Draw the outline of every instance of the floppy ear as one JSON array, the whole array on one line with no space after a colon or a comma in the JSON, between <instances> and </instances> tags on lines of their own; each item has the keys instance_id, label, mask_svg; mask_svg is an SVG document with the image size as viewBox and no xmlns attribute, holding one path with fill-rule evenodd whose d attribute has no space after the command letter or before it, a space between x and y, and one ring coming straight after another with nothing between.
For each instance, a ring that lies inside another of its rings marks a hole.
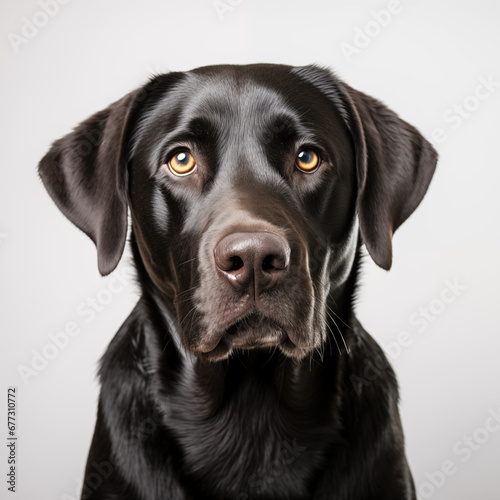
<instances>
[{"instance_id":1,"label":"floppy ear","mask_svg":"<svg viewBox=\"0 0 500 500\"><path fill-rule=\"evenodd\" d=\"M350 110L350 127L354 140L356 152L358 187L357 208L362 238L369 253L377 265L387 270L392 266L392 236L396 229L407 219L420 203L427 190L437 164L437 153L428 141L412 126L401 119L379 101L343 84L348 99L347 106Z\"/></svg>"},{"instance_id":2,"label":"floppy ear","mask_svg":"<svg viewBox=\"0 0 500 500\"><path fill-rule=\"evenodd\" d=\"M98 254L98 267L101 274L106 275L113 271L121 258L126 240L127 228L127 199L126 136L131 112L137 91L127 95L107 108L95 114L76 127L73 132L54 142L50 150L39 163L38 172L49 194L65 216L90 237L96 245Z\"/></svg>"}]
</instances>

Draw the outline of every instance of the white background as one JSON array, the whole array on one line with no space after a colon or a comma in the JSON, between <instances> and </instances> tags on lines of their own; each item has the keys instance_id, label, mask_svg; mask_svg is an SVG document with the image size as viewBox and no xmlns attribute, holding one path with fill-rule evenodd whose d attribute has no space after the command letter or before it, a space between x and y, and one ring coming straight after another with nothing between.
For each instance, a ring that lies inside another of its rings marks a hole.
<instances>
[{"instance_id":1,"label":"white background","mask_svg":"<svg viewBox=\"0 0 500 500\"><path fill-rule=\"evenodd\" d=\"M12 43L30 21L44 22L40 2L28 0L2 0L0 16L1 79L0 84L1 131L0 166L1 391L12 385L18 386L19 477L17 499L67 499L76 497L94 424L98 388L95 377L98 358L138 298L132 279L92 320L78 313L89 297L109 298L110 278L101 278L97 272L95 247L61 215L36 176L36 165L52 141L65 134L80 121L144 82L152 73L190 69L204 64L270 62L298 65L317 63L333 68L349 84L380 99L431 138L434 130L442 127L447 138L436 146L440 154L439 166L424 202L394 237L394 268L388 273L379 269L367 257L357 311L366 328L387 349L405 331L413 341L391 356L401 385L401 412L407 440L407 453L421 498L452 500L499 500L500 433L487 422L490 411L500 412L499 268L500 88L497 84L481 102L473 98L480 77L500 83L500 4L494 0L459 1L401 0L399 10L384 27L376 26L373 13L387 8L389 1L306 1L221 0L229 8L220 15L213 0L70 1L20 45ZM68 322L76 322L81 331L39 373L23 382L18 372L19 365L31 366L34 351L40 352ZM354 44L355 33L369 24L370 41L348 60L341 49L342 43ZM464 289L447 303L440 299L448 279ZM460 443L467 435L482 442L469 454L455 452L471 446ZM453 105L468 105L467 117L458 122ZM453 462L452 475L433 474L446 461ZM6 447L0 444L1 478L6 471ZM0 498L13 498L2 478ZM435 312L430 319L421 320L422 307ZM4 395L0 413L7 412ZM6 436L4 416L0 436ZM118 269L127 268L127 256Z\"/></svg>"}]
</instances>

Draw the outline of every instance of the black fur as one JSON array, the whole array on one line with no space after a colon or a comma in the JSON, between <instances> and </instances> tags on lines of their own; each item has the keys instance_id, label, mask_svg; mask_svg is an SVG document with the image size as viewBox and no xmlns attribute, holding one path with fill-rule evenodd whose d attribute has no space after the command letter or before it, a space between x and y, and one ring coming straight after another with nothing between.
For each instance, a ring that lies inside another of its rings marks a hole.
<instances>
[{"instance_id":1,"label":"black fur","mask_svg":"<svg viewBox=\"0 0 500 500\"><path fill-rule=\"evenodd\" d=\"M204 67L189 72L161 75L81 124L73 132L56 142L40 163L39 172L45 186L63 213L96 242L100 273L109 274L119 262L126 240L128 207L132 217L131 245L143 296L110 345L101 362L100 379L102 385L95 433L89 454L82 499L102 500L273 499L399 500L416 498L405 455L395 376L384 355L354 316L353 307L363 242L377 265L389 270L392 260L392 235L421 202L433 174L438 156L427 141L412 127L379 102L345 85L328 71L314 66L253 65ZM250 248L251 260L261 251L268 251L266 263L241 262L231 269L222 269L216 258L227 235ZM178 151L191 151L198 166L191 175L178 178L166 164ZM297 154L306 147L318 153L322 162L313 173L305 173L296 167ZM280 260L267 248L277 243ZM243 279L242 268L252 271Z\"/></svg>"}]
</instances>

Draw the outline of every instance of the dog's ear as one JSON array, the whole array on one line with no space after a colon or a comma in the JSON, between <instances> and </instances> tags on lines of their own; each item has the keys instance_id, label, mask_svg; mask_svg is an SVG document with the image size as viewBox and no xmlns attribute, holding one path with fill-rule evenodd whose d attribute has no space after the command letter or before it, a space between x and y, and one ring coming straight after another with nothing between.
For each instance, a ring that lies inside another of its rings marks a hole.
<instances>
[{"instance_id":1,"label":"dog's ear","mask_svg":"<svg viewBox=\"0 0 500 500\"><path fill-rule=\"evenodd\" d=\"M369 253L377 265L387 270L392 266L392 237L394 232L412 213L420 203L427 190L436 167L437 153L428 141L412 126L404 121L380 102L341 83L348 101L349 115L348 125L354 138L356 154L358 186L357 208L363 240Z\"/></svg>"},{"instance_id":2,"label":"dog's ear","mask_svg":"<svg viewBox=\"0 0 500 500\"><path fill-rule=\"evenodd\" d=\"M392 266L392 237L394 232L411 214L421 201L426 192L436 167L437 154L429 142L412 126L404 121L380 102L346 85L328 70L315 66L307 66L294 69L295 74L308 81L329 98L343 119L353 138L355 152L358 189L357 198L357 209L362 237L369 253L377 265L387 270Z\"/></svg>"},{"instance_id":3,"label":"dog's ear","mask_svg":"<svg viewBox=\"0 0 500 500\"><path fill-rule=\"evenodd\" d=\"M134 103L138 90L127 95L107 108L95 114L76 127L74 131L53 143L52 147L38 165L39 174L48 192L64 215L91 238L96 245L98 253L98 267L101 274L106 275L113 271L121 258L126 240L127 228L127 147L126 143L127 131Z\"/></svg>"}]
</instances>

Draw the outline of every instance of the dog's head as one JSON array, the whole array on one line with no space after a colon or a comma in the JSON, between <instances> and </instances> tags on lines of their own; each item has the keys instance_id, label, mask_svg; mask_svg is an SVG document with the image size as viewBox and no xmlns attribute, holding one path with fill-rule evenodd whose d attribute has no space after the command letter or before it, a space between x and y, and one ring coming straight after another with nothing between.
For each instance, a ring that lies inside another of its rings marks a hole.
<instances>
[{"instance_id":1,"label":"dog's head","mask_svg":"<svg viewBox=\"0 0 500 500\"><path fill-rule=\"evenodd\" d=\"M134 239L141 266L165 301L174 303L184 346L211 360L223 359L234 349L277 346L287 355L298 359L325 343L329 299L341 290L351 273L360 235L375 263L388 270L392 260L392 235L421 202L433 174L437 156L430 144L413 128L379 102L346 86L328 71L312 66L297 68L275 65L203 67L190 72L161 75L82 123L73 132L56 142L38 167L45 186L63 213L96 243L100 274L108 274L115 268L123 252L127 231L127 213L130 206Z\"/></svg>"}]
</instances>

